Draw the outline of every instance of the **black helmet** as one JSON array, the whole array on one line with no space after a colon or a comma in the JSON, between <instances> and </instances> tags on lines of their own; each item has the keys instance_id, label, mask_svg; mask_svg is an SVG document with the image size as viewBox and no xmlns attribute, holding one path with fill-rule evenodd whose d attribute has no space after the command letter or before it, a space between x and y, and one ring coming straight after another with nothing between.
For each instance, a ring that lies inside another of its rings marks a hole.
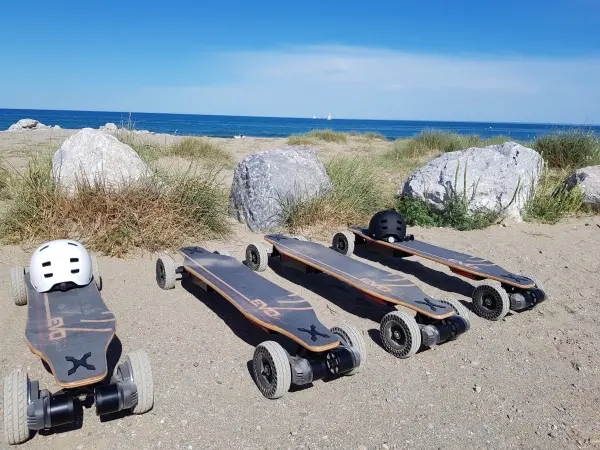
<instances>
[{"instance_id":1,"label":"black helmet","mask_svg":"<svg viewBox=\"0 0 600 450\"><path fill-rule=\"evenodd\" d=\"M406 224L402 215L393 210L385 210L377 213L373 216L369 224L369 236L374 239L381 240L393 237L398 241L403 241L406 235Z\"/></svg>"}]
</instances>

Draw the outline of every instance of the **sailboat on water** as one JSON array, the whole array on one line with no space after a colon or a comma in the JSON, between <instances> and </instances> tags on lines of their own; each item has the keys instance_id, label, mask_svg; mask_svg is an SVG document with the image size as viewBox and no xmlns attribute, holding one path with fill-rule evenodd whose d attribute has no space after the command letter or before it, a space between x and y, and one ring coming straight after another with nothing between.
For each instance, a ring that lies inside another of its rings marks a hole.
<instances>
[{"instance_id":1,"label":"sailboat on water","mask_svg":"<svg viewBox=\"0 0 600 450\"><path fill-rule=\"evenodd\" d=\"M313 114L313 119L316 119L317 118L315 114Z\"/></svg>"},{"instance_id":2,"label":"sailboat on water","mask_svg":"<svg viewBox=\"0 0 600 450\"><path fill-rule=\"evenodd\" d=\"M327 118L327 120L332 120L332 117L330 112Z\"/></svg>"}]
</instances>

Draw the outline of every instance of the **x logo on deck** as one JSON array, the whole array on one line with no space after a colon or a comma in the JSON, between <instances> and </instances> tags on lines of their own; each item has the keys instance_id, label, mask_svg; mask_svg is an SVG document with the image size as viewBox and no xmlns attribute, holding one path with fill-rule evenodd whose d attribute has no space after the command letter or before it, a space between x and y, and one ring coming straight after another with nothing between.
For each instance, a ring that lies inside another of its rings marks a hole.
<instances>
[{"instance_id":1,"label":"x logo on deck","mask_svg":"<svg viewBox=\"0 0 600 450\"><path fill-rule=\"evenodd\" d=\"M79 359L69 356L65 357L66 361L71 362L73 366L68 372L69 376L75 373L80 366L88 370L95 370L95 366L87 363L87 359L91 356L91 351L81 356L83 357Z\"/></svg>"},{"instance_id":2,"label":"x logo on deck","mask_svg":"<svg viewBox=\"0 0 600 450\"><path fill-rule=\"evenodd\" d=\"M298 331L309 333L311 335L311 339L312 341L316 341L318 339L318 335L324 338L329 338L329 335L318 332L315 325L310 325L310 330L303 328L298 328L297 327Z\"/></svg>"},{"instance_id":3,"label":"x logo on deck","mask_svg":"<svg viewBox=\"0 0 600 450\"><path fill-rule=\"evenodd\" d=\"M431 301L431 300L427 298L425 298L424 301L417 301L414 303L422 304L427 306L432 310L430 311L436 312L437 309L443 309L446 307L443 305L436 304L432 302Z\"/></svg>"}]
</instances>

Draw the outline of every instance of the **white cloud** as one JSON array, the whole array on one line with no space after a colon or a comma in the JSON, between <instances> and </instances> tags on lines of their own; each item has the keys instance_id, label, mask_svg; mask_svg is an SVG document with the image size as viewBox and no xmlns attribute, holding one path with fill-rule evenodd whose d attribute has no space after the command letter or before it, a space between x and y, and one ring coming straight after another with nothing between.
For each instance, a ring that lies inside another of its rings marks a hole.
<instances>
[{"instance_id":1,"label":"white cloud","mask_svg":"<svg viewBox=\"0 0 600 450\"><path fill-rule=\"evenodd\" d=\"M313 113L325 117L329 111L335 117L441 120L549 122L572 123L600 123L600 58L538 58L515 56L496 57L485 55L450 56L410 53L390 50L336 46L315 46L311 47L292 47L269 51L234 52L205 56L199 61L196 71L222 81L193 85L125 86L121 92L97 92L93 100L84 93L63 97L61 101L71 108L217 114L311 117ZM177 78L177 68L173 68L173 79ZM57 108L55 103L44 107Z\"/></svg>"}]
</instances>

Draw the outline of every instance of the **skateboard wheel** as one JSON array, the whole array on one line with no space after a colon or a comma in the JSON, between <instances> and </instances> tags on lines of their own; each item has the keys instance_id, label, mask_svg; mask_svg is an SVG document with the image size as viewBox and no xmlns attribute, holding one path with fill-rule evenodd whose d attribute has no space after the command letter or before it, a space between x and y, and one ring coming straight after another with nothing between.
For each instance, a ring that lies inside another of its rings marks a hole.
<instances>
[{"instance_id":1,"label":"skateboard wheel","mask_svg":"<svg viewBox=\"0 0 600 450\"><path fill-rule=\"evenodd\" d=\"M380 335L385 349L398 358L407 358L413 355L419 350L422 341L419 327L414 317L404 312L398 311L393 311L385 315L380 324Z\"/></svg>"},{"instance_id":2,"label":"skateboard wheel","mask_svg":"<svg viewBox=\"0 0 600 450\"><path fill-rule=\"evenodd\" d=\"M102 290L102 280L96 255L91 255L92 269L93 278L97 288L99 292L100 291Z\"/></svg>"},{"instance_id":3,"label":"skateboard wheel","mask_svg":"<svg viewBox=\"0 0 600 450\"><path fill-rule=\"evenodd\" d=\"M358 352L360 359L359 364L350 371L345 373L345 375L353 375L359 372L361 368L365 365L367 358L366 345L360 332L353 326L349 324L343 324L343 325L332 327L330 331L339 337L343 345L353 347Z\"/></svg>"},{"instance_id":4,"label":"skateboard wheel","mask_svg":"<svg viewBox=\"0 0 600 450\"><path fill-rule=\"evenodd\" d=\"M510 300L506 291L501 286L499 282L488 280L483 282L476 287L472 295L473 311L479 316L486 319L496 321L501 319L508 313L510 306Z\"/></svg>"},{"instance_id":5,"label":"skateboard wheel","mask_svg":"<svg viewBox=\"0 0 600 450\"><path fill-rule=\"evenodd\" d=\"M332 242L332 246L334 250L342 254L349 256L353 254L355 241L354 234L348 231L343 231L335 234Z\"/></svg>"},{"instance_id":6,"label":"skateboard wheel","mask_svg":"<svg viewBox=\"0 0 600 450\"><path fill-rule=\"evenodd\" d=\"M231 253L228 250L224 249L220 249L215 252L215 253L220 255L225 256L232 257Z\"/></svg>"},{"instance_id":7,"label":"skateboard wheel","mask_svg":"<svg viewBox=\"0 0 600 450\"><path fill-rule=\"evenodd\" d=\"M168 255L164 253L160 253L158 258L156 262L156 279L158 286L162 289L167 290L175 288L176 270L175 263L173 259Z\"/></svg>"},{"instance_id":8,"label":"skateboard wheel","mask_svg":"<svg viewBox=\"0 0 600 450\"><path fill-rule=\"evenodd\" d=\"M444 299L439 302L450 305L454 310L456 315L463 318L466 324L465 328L465 332L470 329L470 325L469 310L459 301L455 299Z\"/></svg>"},{"instance_id":9,"label":"skateboard wheel","mask_svg":"<svg viewBox=\"0 0 600 450\"><path fill-rule=\"evenodd\" d=\"M27 423L28 389L28 379L26 373L21 370L15 370L4 378L4 395L3 399L4 409L4 433L9 444L19 444L28 440L30 433Z\"/></svg>"},{"instance_id":10,"label":"skateboard wheel","mask_svg":"<svg viewBox=\"0 0 600 450\"><path fill-rule=\"evenodd\" d=\"M287 353L279 343L272 341L265 341L256 347L253 357L253 372L255 381L261 393L266 397L270 399L276 399L281 397L290 389L292 377L290 364L288 358Z\"/></svg>"},{"instance_id":11,"label":"skateboard wheel","mask_svg":"<svg viewBox=\"0 0 600 450\"><path fill-rule=\"evenodd\" d=\"M21 266L11 267L11 293L14 303L18 306L27 305L27 290L25 280L25 269Z\"/></svg>"},{"instance_id":12,"label":"skateboard wheel","mask_svg":"<svg viewBox=\"0 0 600 450\"><path fill-rule=\"evenodd\" d=\"M125 360L129 367L132 379L136 386L137 392L137 402L131 411L135 414L142 414L148 411L152 408L154 399L153 392L153 377L149 359L146 352L142 350L138 350L128 353Z\"/></svg>"},{"instance_id":13,"label":"skateboard wheel","mask_svg":"<svg viewBox=\"0 0 600 450\"><path fill-rule=\"evenodd\" d=\"M253 243L249 245L246 250L246 263L248 267L255 271L262 272L267 268L268 264L268 255L267 250L262 243L258 242L259 243Z\"/></svg>"}]
</instances>

